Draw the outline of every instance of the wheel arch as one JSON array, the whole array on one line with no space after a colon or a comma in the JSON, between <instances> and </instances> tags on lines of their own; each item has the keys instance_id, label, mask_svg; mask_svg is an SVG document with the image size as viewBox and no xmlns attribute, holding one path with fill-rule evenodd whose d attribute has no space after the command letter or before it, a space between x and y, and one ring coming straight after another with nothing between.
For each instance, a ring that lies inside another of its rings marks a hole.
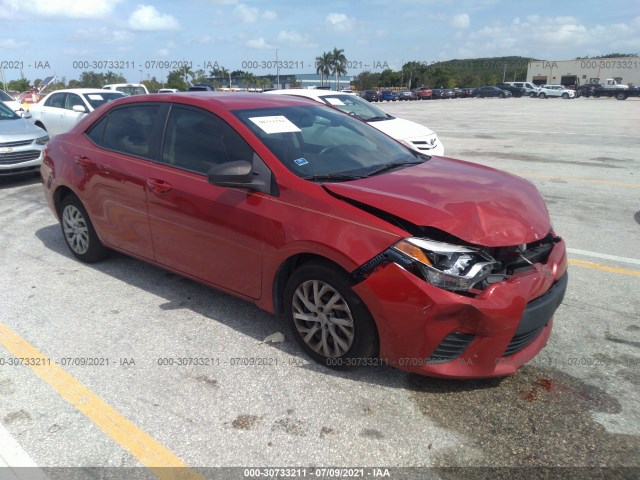
<instances>
[{"instance_id":1,"label":"wheel arch","mask_svg":"<svg viewBox=\"0 0 640 480\"><path fill-rule=\"evenodd\" d=\"M348 275L351 275L345 268L333 260L325 256L313 253L298 253L289 257L281 264L277 270L273 281L272 294L273 309L275 314L284 314L284 296L287 283L292 274L303 265L313 261L317 261L336 268L342 271Z\"/></svg>"},{"instance_id":2,"label":"wheel arch","mask_svg":"<svg viewBox=\"0 0 640 480\"><path fill-rule=\"evenodd\" d=\"M56 212L59 218L61 213L60 211L60 207L64 199L70 195L77 196L73 190L66 186L59 186L56 190L53 195L54 204Z\"/></svg>"}]
</instances>

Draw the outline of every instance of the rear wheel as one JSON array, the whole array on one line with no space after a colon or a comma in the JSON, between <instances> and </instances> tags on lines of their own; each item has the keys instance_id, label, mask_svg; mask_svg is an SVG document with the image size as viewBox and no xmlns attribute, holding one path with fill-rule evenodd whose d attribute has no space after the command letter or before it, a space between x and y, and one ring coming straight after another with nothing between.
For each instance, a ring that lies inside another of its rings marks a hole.
<instances>
[{"instance_id":1,"label":"rear wheel","mask_svg":"<svg viewBox=\"0 0 640 480\"><path fill-rule=\"evenodd\" d=\"M101 260L108 256L109 251L100 241L84 207L78 198L74 195L69 195L63 199L60 208L60 215L62 232L67 245L75 257L86 263L93 263Z\"/></svg>"},{"instance_id":2,"label":"rear wheel","mask_svg":"<svg viewBox=\"0 0 640 480\"><path fill-rule=\"evenodd\" d=\"M344 369L362 364L362 359L369 359L378 353L378 335L374 320L365 305L352 289L353 281L347 274L335 267L319 262L310 262L297 269L288 281L285 291L285 312L294 337L311 358L322 364L333 368Z\"/></svg>"},{"instance_id":3,"label":"rear wheel","mask_svg":"<svg viewBox=\"0 0 640 480\"><path fill-rule=\"evenodd\" d=\"M621 100L625 100L627 96L626 93L622 92L620 92L615 95L616 99Z\"/></svg>"}]
</instances>

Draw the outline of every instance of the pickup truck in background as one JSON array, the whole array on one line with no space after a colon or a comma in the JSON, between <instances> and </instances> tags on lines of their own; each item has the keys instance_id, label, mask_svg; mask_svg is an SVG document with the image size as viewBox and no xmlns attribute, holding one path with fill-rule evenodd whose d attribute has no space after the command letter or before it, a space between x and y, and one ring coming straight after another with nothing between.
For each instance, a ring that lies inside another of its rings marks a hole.
<instances>
[{"instance_id":1,"label":"pickup truck in background","mask_svg":"<svg viewBox=\"0 0 640 480\"><path fill-rule=\"evenodd\" d=\"M596 98L603 97L614 97L619 100L625 100L629 97L636 97L640 96L640 87L630 86L618 83L617 79L606 79L603 84L597 83L600 80L596 78L591 80L594 82L581 86L578 90L579 96L590 97L592 96Z\"/></svg>"}]
</instances>

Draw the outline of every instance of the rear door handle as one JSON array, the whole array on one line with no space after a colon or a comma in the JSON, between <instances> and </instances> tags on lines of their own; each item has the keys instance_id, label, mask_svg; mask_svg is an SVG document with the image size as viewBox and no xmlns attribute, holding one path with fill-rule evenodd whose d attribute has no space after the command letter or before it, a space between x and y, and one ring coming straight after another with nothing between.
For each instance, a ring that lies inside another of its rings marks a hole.
<instances>
[{"instance_id":1,"label":"rear door handle","mask_svg":"<svg viewBox=\"0 0 640 480\"><path fill-rule=\"evenodd\" d=\"M156 179L150 178L152 179L147 179L147 185L151 192L158 194L162 194L170 192L172 190L173 186L169 183L162 180Z\"/></svg>"}]
</instances>

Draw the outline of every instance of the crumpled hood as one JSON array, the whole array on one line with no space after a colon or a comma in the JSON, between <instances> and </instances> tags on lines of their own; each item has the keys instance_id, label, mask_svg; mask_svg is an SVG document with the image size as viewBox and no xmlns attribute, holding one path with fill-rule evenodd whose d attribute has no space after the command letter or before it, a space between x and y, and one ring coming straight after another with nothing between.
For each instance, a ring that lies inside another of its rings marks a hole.
<instances>
[{"instance_id":1,"label":"crumpled hood","mask_svg":"<svg viewBox=\"0 0 640 480\"><path fill-rule=\"evenodd\" d=\"M551 228L547 208L537 189L528 181L510 174L479 165L449 158L433 157L428 161L419 165L363 179L341 183L325 183L324 187L335 194L351 199L402 218L418 226L428 226L438 228L467 242L488 247L509 246L533 242L546 236Z\"/></svg>"}]
</instances>

